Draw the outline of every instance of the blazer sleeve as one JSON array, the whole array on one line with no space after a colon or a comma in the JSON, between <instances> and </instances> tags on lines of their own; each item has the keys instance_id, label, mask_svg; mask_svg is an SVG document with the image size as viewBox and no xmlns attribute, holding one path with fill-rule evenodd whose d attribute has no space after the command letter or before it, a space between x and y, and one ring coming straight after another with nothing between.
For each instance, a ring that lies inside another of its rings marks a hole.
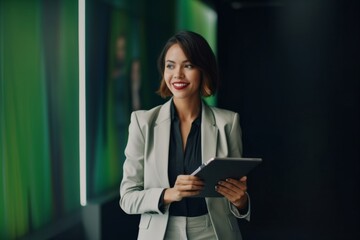
<instances>
[{"instance_id":1,"label":"blazer sleeve","mask_svg":"<svg viewBox=\"0 0 360 240\"><path fill-rule=\"evenodd\" d=\"M242 155L243 148L242 143L242 134L240 124L239 114L237 113L235 113L233 118L232 125L229 135L229 142L228 140L229 147L228 145L229 151L229 157L241 157Z\"/></svg>"},{"instance_id":2,"label":"blazer sleeve","mask_svg":"<svg viewBox=\"0 0 360 240\"><path fill-rule=\"evenodd\" d=\"M123 167L123 178L120 187L120 200L119 202L121 207L126 213L131 214L156 213L163 214L158 208L159 201L163 188L156 188L144 189L144 153L146 137L139 122L139 118L142 118L137 115L142 113L138 111L131 114L131 121L129 127L128 142L125 151L126 158Z\"/></svg>"},{"instance_id":3,"label":"blazer sleeve","mask_svg":"<svg viewBox=\"0 0 360 240\"><path fill-rule=\"evenodd\" d=\"M229 135L229 140L230 138L229 145L229 149L230 157L241 157L242 155L243 150L242 143L242 134L240 124L239 114L235 112L234 116L231 129ZM230 210L236 218L243 218L249 221L250 221L251 210L250 197L248 193L246 193L248 198L248 211L243 216L238 210L238 209L229 202L229 206Z\"/></svg>"}]
</instances>

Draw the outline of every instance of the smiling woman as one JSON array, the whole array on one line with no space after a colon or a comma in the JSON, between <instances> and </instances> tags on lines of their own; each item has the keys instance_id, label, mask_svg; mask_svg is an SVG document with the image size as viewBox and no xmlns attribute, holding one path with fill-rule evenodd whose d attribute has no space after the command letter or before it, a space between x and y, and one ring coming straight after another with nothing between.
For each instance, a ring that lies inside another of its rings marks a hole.
<instances>
[{"instance_id":1,"label":"smiling woman","mask_svg":"<svg viewBox=\"0 0 360 240\"><path fill-rule=\"evenodd\" d=\"M164 97L171 97L168 101L147 111L141 110L132 112L129 128L129 135L125 153L126 158L123 167L123 177L120 188L120 206L127 214L141 214L138 239L172 239L176 238L187 239L242 239L236 218L250 219L250 202L247 192L247 177L229 179L219 182L215 187L221 198L213 198L197 197L206 183L198 177L190 174L204 162L216 156L223 157L240 157L242 153L241 133L238 114L230 111L209 106L203 101L202 97L215 94L218 86L218 70L215 56L206 40L200 34L190 31L181 31L169 38L159 56L158 65L162 79L158 93Z\"/></svg>"}]
</instances>

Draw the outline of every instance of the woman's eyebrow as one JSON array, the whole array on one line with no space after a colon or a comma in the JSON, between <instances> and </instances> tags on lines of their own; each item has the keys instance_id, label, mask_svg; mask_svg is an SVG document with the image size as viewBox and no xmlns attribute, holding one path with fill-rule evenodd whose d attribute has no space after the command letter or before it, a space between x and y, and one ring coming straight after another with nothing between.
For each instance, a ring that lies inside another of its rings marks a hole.
<instances>
[{"instance_id":1,"label":"woman's eyebrow","mask_svg":"<svg viewBox=\"0 0 360 240\"><path fill-rule=\"evenodd\" d=\"M181 62L183 63L192 63L188 60L184 60L184 61ZM166 60L166 62L175 63L175 61L171 60Z\"/></svg>"}]
</instances>

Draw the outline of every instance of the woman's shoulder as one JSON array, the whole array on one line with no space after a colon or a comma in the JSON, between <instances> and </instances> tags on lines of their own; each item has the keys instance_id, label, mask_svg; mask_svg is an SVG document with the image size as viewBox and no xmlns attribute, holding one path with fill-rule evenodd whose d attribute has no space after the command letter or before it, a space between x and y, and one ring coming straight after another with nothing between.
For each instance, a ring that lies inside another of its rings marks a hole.
<instances>
[{"instance_id":1,"label":"woman's shoulder","mask_svg":"<svg viewBox=\"0 0 360 240\"><path fill-rule=\"evenodd\" d=\"M208 106L214 118L216 123L221 125L223 124L227 124L231 123L237 119L239 119L239 115L237 112L230 110L222 108L212 106Z\"/></svg>"},{"instance_id":2,"label":"woman's shoulder","mask_svg":"<svg viewBox=\"0 0 360 240\"><path fill-rule=\"evenodd\" d=\"M157 119L159 115L159 113L161 109L164 105L159 105L147 110L137 110L132 113L133 116L131 117L136 117L137 121L141 124L146 124L146 125L154 123Z\"/></svg>"},{"instance_id":3,"label":"woman's shoulder","mask_svg":"<svg viewBox=\"0 0 360 240\"><path fill-rule=\"evenodd\" d=\"M157 115L162 105L157 105L159 106L156 106L150 109L146 110L139 110L133 111L133 114L137 116L137 117L146 118L144 119L150 118L155 115Z\"/></svg>"},{"instance_id":4,"label":"woman's shoulder","mask_svg":"<svg viewBox=\"0 0 360 240\"><path fill-rule=\"evenodd\" d=\"M238 113L234 111L226 109L213 106L208 106L216 117L228 117L232 118L236 115L238 115Z\"/></svg>"}]
</instances>

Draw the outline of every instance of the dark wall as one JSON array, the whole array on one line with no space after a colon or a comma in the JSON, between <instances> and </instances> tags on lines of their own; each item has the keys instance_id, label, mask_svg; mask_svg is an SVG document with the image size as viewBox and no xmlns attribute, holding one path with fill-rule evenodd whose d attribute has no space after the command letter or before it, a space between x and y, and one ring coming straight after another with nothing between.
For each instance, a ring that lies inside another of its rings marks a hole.
<instances>
[{"instance_id":1,"label":"dark wall","mask_svg":"<svg viewBox=\"0 0 360 240\"><path fill-rule=\"evenodd\" d=\"M162 49L169 37L173 35L176 30L176 21L174 16L176 15L176 1L161 0L156 1L144 1L145 5L146 13L146 23L145 30L147 38L146 40L147 58L146 66L148 70L148 79L151 80L151 84L149 83L146 87L148 91L154 93L148 96L149 99L144 99L144 109L149 109L159 104L163 104L165 100L156 94L155 93L159 87L161 77L158 71L157 64L157 59Z\"/></svg>"},{"instance_id":2,"label":"dark wall","mask_svg":"<svg viewBox=\"0 0 360 240\"><path fill-rule=\"evenodd\" d=\"M249 191L251 196L252 210L251 223L240 221L244 239L359 239L360 235L359 185L360 181L359 148L359 70L360 66L359 51L359 3L355 1L317 1L286 1L282 4L278 1L242 1L238 9L234 9L229 1L217 1L216 7L218 12L218 54L222 80L222 87L218 95L218 106L239 112L243 130L244 156L263 157L264 161L262 165L249 175Z\"/></svg>"}]
</instances>

